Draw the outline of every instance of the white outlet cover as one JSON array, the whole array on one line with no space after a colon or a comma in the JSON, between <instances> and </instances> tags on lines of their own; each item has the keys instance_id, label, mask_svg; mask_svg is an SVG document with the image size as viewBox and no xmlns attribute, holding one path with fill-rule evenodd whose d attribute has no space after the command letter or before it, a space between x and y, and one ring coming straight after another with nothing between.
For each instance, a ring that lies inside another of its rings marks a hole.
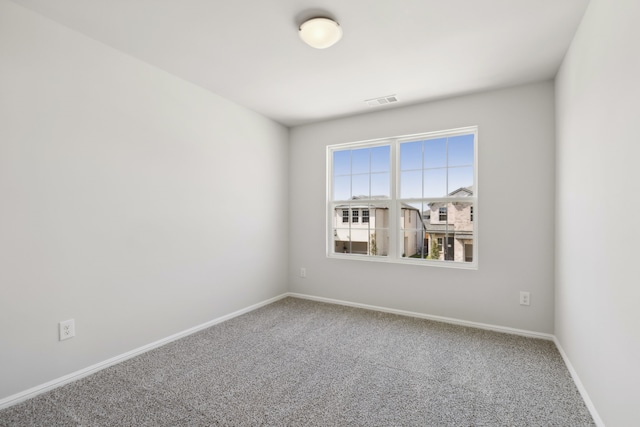
<instances>
[{"instance_id":1,"label":"white outlet cover","mask_svg":"<svg viewBox=\"0 0 640 427\"><path fill-rule=\"evenodd\" d=\"M59 324L59 340L61 341L75 337L75 319L68 319L70 320L61 321Z\"/></svg>"}]
</instances>

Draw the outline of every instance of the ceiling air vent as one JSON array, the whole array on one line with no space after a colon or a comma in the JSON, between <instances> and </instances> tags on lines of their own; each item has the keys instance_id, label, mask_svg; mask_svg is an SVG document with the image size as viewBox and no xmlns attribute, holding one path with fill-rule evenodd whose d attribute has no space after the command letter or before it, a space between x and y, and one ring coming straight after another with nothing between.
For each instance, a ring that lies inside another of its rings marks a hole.
<instances>
[{"instance_id":1,"label":"ceiling air vent","mask_svg":"<svg viewBox=\"0 0 640 427\"><path fill-rule=\"evenodd\" d=\"M364 101L370 106L378 106L385 105L393 103L398 102L398 99L396 95L390 95L388 96L381 97L379 98L371 99Z\"/></svg>"}]
</instances>

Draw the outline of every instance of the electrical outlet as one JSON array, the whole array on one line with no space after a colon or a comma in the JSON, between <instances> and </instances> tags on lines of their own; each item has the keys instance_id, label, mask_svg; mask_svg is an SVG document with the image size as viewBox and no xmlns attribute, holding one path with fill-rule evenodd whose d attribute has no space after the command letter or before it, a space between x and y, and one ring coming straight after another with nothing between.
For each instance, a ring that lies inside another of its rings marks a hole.
<instances>
[{"instance_id":1,"label":"electrical outlet","mask_svg":"<svg viewBox=\"0 0 640 427\"><path fill-rule=\"evenodd\" d=\"M302 278L306 278L306 268L302 267L300 269L300 277Z\"/></svg>"},{"instance_id":2,"label":"electrical outlet","mask_svg":"<svg viewBox=\"0 0 640 427\"><path fill-rule=\"evenodd\" d=\"M62 341L71 338L75 336L75 322L73 318L68 320L62 321L59 324L59 340Z\"/></svg>"},{"instance_id":3,"label":"electrical outlet","mask_svg":"<svg viewBox=\"0 0 640 427\"><path fill-rule=\"evenodd\" d=\"M530 306L530 292L522 291L520 293L520 305Z\"/></svg>"}]
</instances>

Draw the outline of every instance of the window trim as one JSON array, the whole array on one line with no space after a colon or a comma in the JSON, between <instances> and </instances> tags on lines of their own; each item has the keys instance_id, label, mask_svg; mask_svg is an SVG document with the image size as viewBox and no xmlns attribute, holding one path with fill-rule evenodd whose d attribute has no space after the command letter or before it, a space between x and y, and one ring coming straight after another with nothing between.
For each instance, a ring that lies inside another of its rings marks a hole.
<instances>
[{"instance_id":1,"label":"window trim","mask_svg":"<svg viewBox=\"0 0 640 427\"><path fill-rule=\"evenodd\" d=\"M479 135L478 126L469 126L453 129L392 137L335 144L326 146L326 247L326 257L336 259L362 260L366 261L441 267L478 270L479 262L478 250L479 246L479 221L478 208L479 192L478 169L478 143ZM397 197L400 193L399 165L400 157L400 144L419 140L434 139L441 137L453 137L468 134L474 134L473 185L473 195L457 199L473 204L473 262L444 260L414 259L407 257L402 257L402 248L400 227L390 226L400 220L401 204L415 202L450 202L452 197L403 199ZM333 241L335 208L339 205L349 204L348 200L333 200L333 152L344 150L353 150L361 148L372 148L378 146L390 146L390 199L361 199L359 203L373 203L384 205L389 211L389 227L387 231L389 238L389 250L387 256L376 256L355 254L333 253Z\"/></svg>"}]
</instances>

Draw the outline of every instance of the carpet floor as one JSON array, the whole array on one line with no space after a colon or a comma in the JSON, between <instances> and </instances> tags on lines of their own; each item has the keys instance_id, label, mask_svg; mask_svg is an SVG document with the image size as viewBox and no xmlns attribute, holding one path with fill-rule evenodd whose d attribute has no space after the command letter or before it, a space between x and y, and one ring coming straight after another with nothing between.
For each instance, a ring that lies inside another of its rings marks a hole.
<instances>
[{"instance_id":1,"label":"carpet floor","mask_svg":"<svg viewBox=\"0 0 640 427\"><path fill-rule=\"evenodd\" d=\"M0 426L420 426L593 426L593 421L560 355L553 342L383 313L292 298L285 299L196 333L4 410L0 412Z\"/></svg>"}]
</instances>

